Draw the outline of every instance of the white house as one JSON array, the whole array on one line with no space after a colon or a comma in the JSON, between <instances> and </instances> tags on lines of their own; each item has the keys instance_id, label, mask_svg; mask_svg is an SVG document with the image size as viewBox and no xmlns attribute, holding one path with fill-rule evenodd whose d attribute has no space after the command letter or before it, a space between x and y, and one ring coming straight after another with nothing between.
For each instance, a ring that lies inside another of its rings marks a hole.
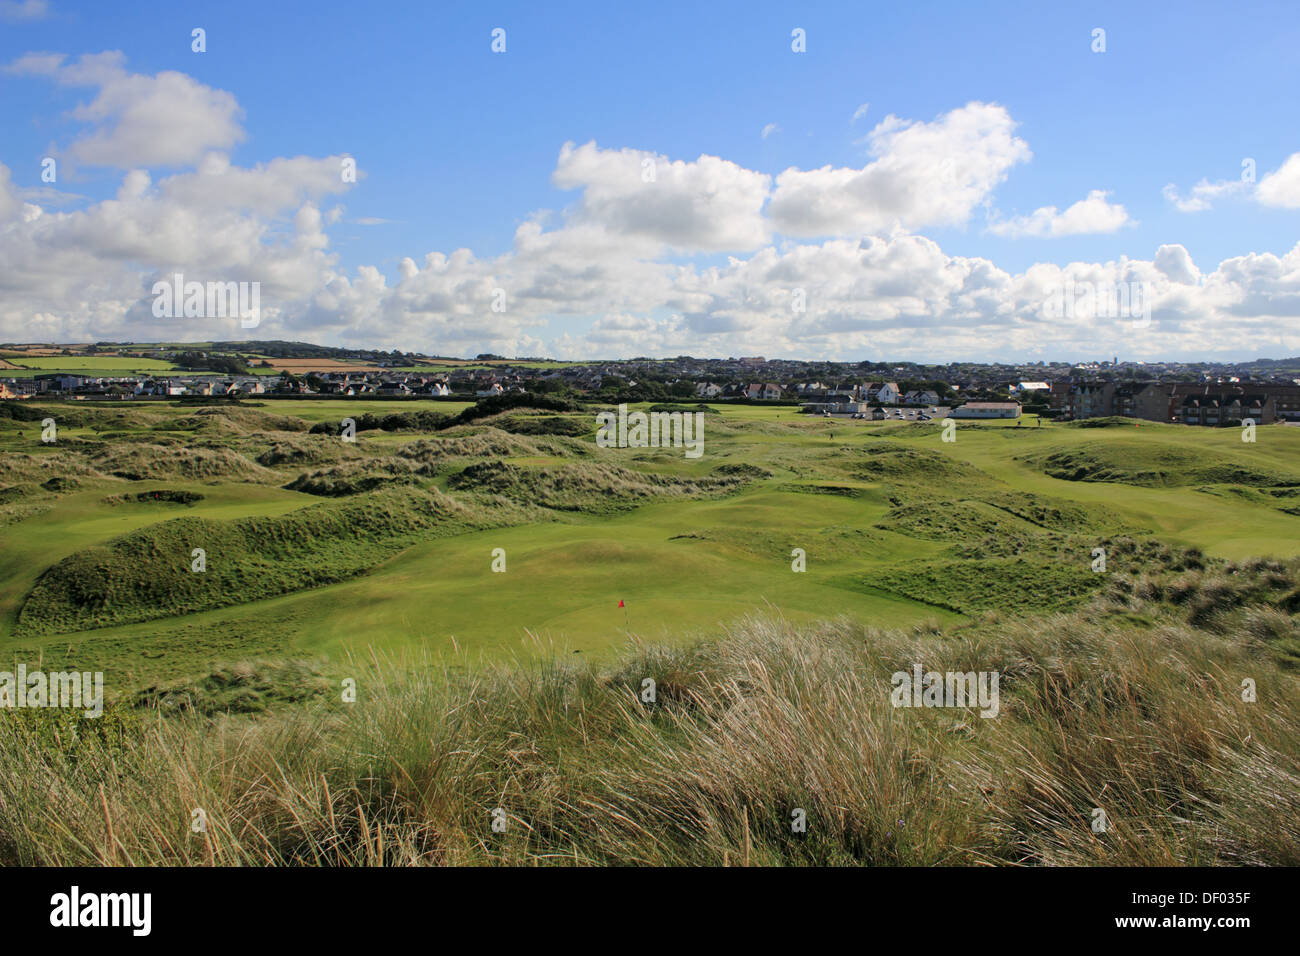
<instances>
[{"instance_id":1,"label":"white house","mask_svg":"<svg viewBox=\"0 0 1300 956\"><path fill-rule=\"evenodd\" d=\"M1051 392L1051 387L1049 383L1040 381L1022 381L1016 386L1015 390L1021 393L1034 392Z\"/></svg>"},{"instance_id":2,"label":"white house","mask_svg":"<svg viewBox=\"0 0 1300 956\"><path fill-rule=\"evenodd\" d=\"M476 397L487 397L501 395L504 391L502 387L499 383L493 383L487 388L476 392Z\"/></svg>"},{"instance_id":3,"label":"white house","mask_svg":"<svg viewBox=\"0 0 1300 956\"><path fill-rule=\"evenodd\" d=\"M897 383L891 382L872 383L867 386L867 398L869 402L883 405L888 404L893 405L898 403L900 395Z\"/></svg>"},{"instance_id":4,"label":"white house","mask_svg":"<svg viewBox=\"0 0 1300 956\"><path fill-rule=\"evenodd\" d=\"M939 401L939 397L938 393L932 390L926 389L924 390L913 390L906 393L902 399L903 403L909 405L921 405L930 406L937 405Z\"/></svg>"},{"instance_id":5,"label":"white house","mask_svg":"<svg viewBox=\"0 0 1300 956\"><path fill-rule=\"evenodd\" d=\"M711 382L702 382L697 385L696 390L697 397L708 398L715 398L721 395L723 391L722 386Z\"/></svg>"},{"instance_id":6,"label":"white house","mask_svg":"<svg viewBox=\"0 0 1300 956\"><path fill-rule=\"evenodd\" d=\"M976 401L963 404L952 411L951 416L955 418L982 419L1010 419L1019 418L1021 413L1021 405L1016 402L980 402Z\"/></svg>"}]
</instances>

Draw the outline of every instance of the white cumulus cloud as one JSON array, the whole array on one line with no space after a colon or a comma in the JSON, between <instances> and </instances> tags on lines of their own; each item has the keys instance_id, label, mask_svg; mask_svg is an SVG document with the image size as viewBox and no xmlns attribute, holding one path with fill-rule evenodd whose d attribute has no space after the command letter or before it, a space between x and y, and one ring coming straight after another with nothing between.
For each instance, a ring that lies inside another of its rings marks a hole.
<instances>
[{"instance_id":1,"label":"white cumulus cloud","mask_svg":"<svg viewBox=\"0 0 1300 956\"><path fill-rule=\"evenodd\" d=\"M1300 208L1300 153L1290 155L1280 168L1268 174L1259 181L1257 189L1257 198L1262 204L1275 207L1291 209Z\"/></svg>"},{"instance_id":2,"label":"white cumulus cloud","mask_svg":"<svg viewBox=\"0 0 1300 956\"><path fill-rule=\"evenodd\" d=\"M72 117L93 127L68 147L68 154L85 165L124 168L140 166L182 166L198 160L206 151L229 149L244 139L240 109L233 94L206 86L186 74L167 70L152 76L127 72L124 55L118 51L84 55L71 63L59 54L27 54L5 68L11 73L46 76L63 86L92 87L97 91L93 99L74 108Z\"/></svg>"},{"instance_id":3,"label":"white cumulus cloud","mask_svg":"<svg viewBox=\"0 0 1300 956\"><path fill-rule=\"evenodd\" d=\"M1132 222L1124 206L1109 202L1107 192L1093 189L1086 198L1078 201L1062 212L1055 206L1041 207L1029 215L993 223L989 228L990 232L1005 237L1027 237L1050 238L1087 234L1113 233Z\"/></svg>"},{"instance_id":4,"label":"white cumulus cloud","mask_svg":"<svg viewBox=\"0 0 1300 956\"><path fill-rule=\"evenodd\" d=\"M761 212L770 188L770 177L714 156L703 155L693 161L670 160L659 154L633 149L600 149L593 141L581 146L565 143L552 179L559 188L583 190L573 217L579 222L598 223L613 234L660 243L684 252L748 250L766 242L769 230Z\"/></svg>"},{"instance_id":5,"label":"white cumulus cloud","mask_svg":"<svg viewBox=\"0 0 1300 956\"><path fill-rule=\"evenodd\" d=\"M943 115L930 123L905 121L890 114L866 138L873 160L862 168L789 169L778 176L768 212L779 232L801 237L865 235L900 227L908 231L928 226L954 226L966 223L977 206L986 201L1014 165L1032 157L1028 145L1013 134L1016 125L1003 106L974 102Z\"/></svg>"}]
</instances>

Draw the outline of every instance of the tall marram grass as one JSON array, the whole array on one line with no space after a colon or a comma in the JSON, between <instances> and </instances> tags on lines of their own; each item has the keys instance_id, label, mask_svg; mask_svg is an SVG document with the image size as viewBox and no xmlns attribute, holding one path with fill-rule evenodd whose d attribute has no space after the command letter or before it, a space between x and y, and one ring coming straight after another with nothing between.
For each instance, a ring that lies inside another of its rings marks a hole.
<instances>
[{"instance_id":1,"label":"tall marram grass","mask_svg":"<svg viewBox=\"0 0 1300 956\"><path fill-rule=\"evenodd\" d=\"M633 646L614 669L548 659L483 669L373 667L359 678L356 704L284 705L256 718L116 711L99 722L0 713L0 862L12 864L256 865L551 864L679 865L1300 864L1300 686L1255 637L1214 633L1177 620L1141 628L1116 618L1077 614L986 630L879 632L841 621L803 628L769 616L741 622L723 639L682 647ZM974 710L892 708L889 676L916 663L937 671L999 671L1002 712L987 719ZM656 703L640 700L645 677L656 680ZM1106 813L1107 832L1091 830L1094 808ZM1242 701L1244 678L1256 682L1258 700ZM796 809L806 812L807 833L791 831ZM498 807L507 823L501 833L491 826ZM202 809L207 826L194 833L195 809Z\"/></svg>"}]
</instances>

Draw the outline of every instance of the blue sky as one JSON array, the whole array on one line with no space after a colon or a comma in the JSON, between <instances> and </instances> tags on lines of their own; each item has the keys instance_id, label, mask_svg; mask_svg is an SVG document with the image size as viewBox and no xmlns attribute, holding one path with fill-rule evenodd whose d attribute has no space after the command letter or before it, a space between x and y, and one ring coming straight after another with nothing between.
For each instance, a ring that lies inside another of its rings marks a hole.
<instances>
[{"instance_id":1,"label":"blue sky","mask_svg":"<svg viewBox=\"0 0 1300 956\"><path fill-rule=\"evenodd\" d=\"M0 256L13 288L0 279L0 337L11 340L149 337L162 332L147 311L151 281L173 269L262 282L269 309L256 335L467 354L485 349L570 355L774 353L833 358L1080 358L1117 350L1139 357L1233 357L1298 352L1300 173L1284 166L1300 149L1297 9L1290 3L1189 3L1137 11L1128 3L660 4L195 3L167 5L0 1L0 162L8 171L10 233L0 220ZM190 175L215 153L235 169L259 170L281 158L356 157L361 180L335 190L314 171L278 196L223 209L220 180L203 178L208 195L171 209L163 182ZM1047 283L1098 274L1151 283L1156 309L1145 327L1084 317L1069 328L1043 321L1035 306ZM649 198L621 180L620 155L687 164ZM849 176L803 181L778 213L784 171L858 171L880 162L879 177L848 187ZM736 227L712 238L671 219L693 203L697 216L734 216ZM883 122L935 132L918 147L868 138ZM557 248L521 256L518 229L535 220ZM578 172L556 176L564 144L595 144ZM246 333L201 321L168 337L234 338ZM956 183L918 168L916 153L957 164ZM428 268L425 256L472 249L473 265ZM127 204L108 207L134 169L149 177ZM1050 236L1052 218L1100 190L1103 195ZM113 236L176 228L162 248ZM177 96L151 91L173 72L188 78ZM827 204L814 226L790 208L811 202ZM867 240L875 251L860 275L851 248ZM509 308L494 314L482 293L504 288ZM807 291L807 312L786 309L792 287ZM42 184L42 159L59 160L58 183ZM1239 185L1244 158L1254 159L1260 183ZM1237 321L1237 340L1216 340L1226 315ZM192 28L206 30L207 52L191 52ZM506 52L491 52L491 30L506 30ZM73 72L81 56L122 55ZM695 169L702 156L723 161L724 172ZM791 50L793 28L806 31L806 53ZM976 140L949 134L967 116ZM1105 29L1105 53L1093 52L1093 29ZM321 214L320 225L300 218L302 204ZM204 222L223 237L205 246ZM262 254L236 250L240 236Z\"/></svg>"}]
</instances>

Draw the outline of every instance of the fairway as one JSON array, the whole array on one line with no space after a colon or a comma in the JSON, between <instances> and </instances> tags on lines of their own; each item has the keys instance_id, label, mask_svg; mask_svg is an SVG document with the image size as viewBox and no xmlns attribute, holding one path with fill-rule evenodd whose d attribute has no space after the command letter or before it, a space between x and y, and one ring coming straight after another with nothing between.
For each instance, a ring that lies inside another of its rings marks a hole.
<instances>
[{"instance_id":1,"label":"fairway","mask_svg":"<svg viewBox=\"0 0 1300 956\"><path fill-rule=\"evenodd\" d=\"M701 502L648 506L635 513L594 524L547 524L483 532L413 548L366 577L330 588L325 593L338 610L321 620L318 631L297 641L299 649L360 651L369 646L391 649L406 640L375 639L376 634L414 635L420 645L446 651L454 641L473 651L509 651L526 645L524 630L564 650L598 653L622 646L631 634L653 641L713 632L721 625L766 604L797 620L816 620L830 609L861 619L900 624L953 615L886 593L856 593L835 586L845 567L828 549L817 555L814 543L824 540L823 528L798 510L808 502L801 494L755 494L720 506ZM702 529L729 528L733 519L743 519L746 527L812 546L814 554L807 574L792 574L789 547L763 555L733 544L697 538ZM851 525L868 517L846 501L821 516ZM491 571L492 551L498 547L506 551L506 572Z\"/></svg>"}]
</instances>

